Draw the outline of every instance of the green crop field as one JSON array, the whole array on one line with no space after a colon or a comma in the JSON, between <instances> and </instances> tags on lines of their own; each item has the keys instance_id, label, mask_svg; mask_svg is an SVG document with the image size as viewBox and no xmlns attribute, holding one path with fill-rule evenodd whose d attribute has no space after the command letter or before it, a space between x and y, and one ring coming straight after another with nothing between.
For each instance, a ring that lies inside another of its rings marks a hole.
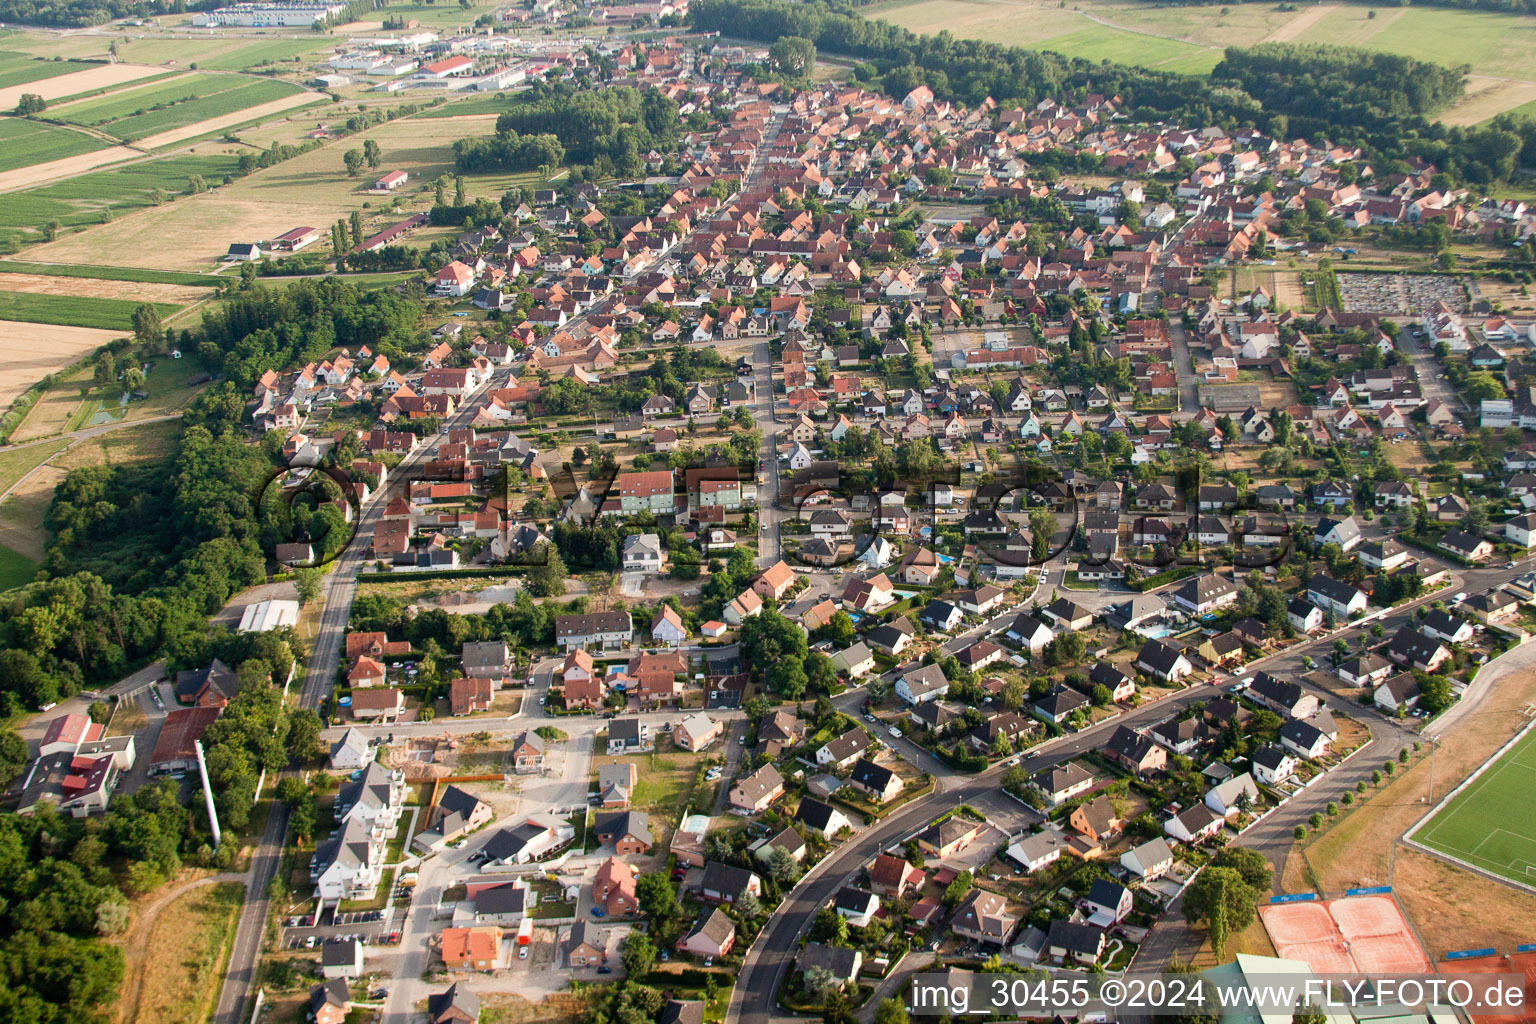
<instances>
[{"instance_id":1,"label":"green crop field","mask_svg":"<svg viewBox=\"0 0 1536 1024\"><path fill-rule=\"evenodd\" d=\"M0 229L37 229L50 220L57 220L66 227L98 223L104 210L110 209L116 214L152 204L153 191L160 189L173 194L186 193L190 174L202 175L210 185L216 185L237 169L238 157L231 155L199 156L186 155L136 163L114 169L87 174L23 192L0 195Z\"/></svg>"},{"instance_id":2,"label":"green crop field","mask_svg":"<svg viewBox=\"0 0 1536 1024\"><path fill-rule=\"evenodd\" d=\"M183 67L195 66L200 69L243 71L289 60L309 54L333 43L323 36L312 39L275 39L268 41L254 41L248 38L227 38L215 36L211 38L185 39L167 39L147 38L118 44L121 58L133 62L158 65L173 62Z\"/></svg>"},{"instance_id":3,"label":"green crop field","mask_svg":"<svg viewBox=\"0 0 1536 1024\"><path fill-rule=\"evenodd\" d=\"M1536 885L1536 815L1521 811L1529 808L1529 794L1536 785L1536 731L1530 732L1443 808L1415 838L1421 843L1497 875L1528 885Z\"/></svg>"},{"instance_id":4,"label":"green crop field","mask_svg":"<svg viewBox=\"0 0 1536 1024\"><path fill-rule=\"evenodd\" d=\"M36 263L0 259L0 272L60 277L208 287L217 287L228 279L209 275L126 267Z\"/></svg>"},{"instance_id":5,"label":"green crop field","mask_svg":"<svg viewBox=\"0 0 1536 1024\"><path fill-rule=\"evenodd\" d=\"M131 314L140 303L129 300L109 299L0 291L0 320L93 328L107 330L132 330ZM175 313L180 307L164 303L155 303L163 318Z\"/></svg>"},{"instance_id":6,"label":"green crop field","mask_svg":"<svg viewBox=\"0 0 1536 1024\"><path fill-rule=\"evenodd\" d=\"M300 87L287 82L234 75L194 73L144 88L132 89L65 107L56 112L66 122L97 128L128 142L290 96L303 91Z\"/></svg>"},{"instance_id":7,"label":"green crop field","mask_svg":"<svg viewBox=\"0 0 1536 1024\"><path fill-rule=\"evenodd\" d=\"M107 147L107 143L100 139L65 128L17 118L0 119L0 171L7 171L90 152Z\"/></svg>"},{"instance_id":8,"label":"green crop field","mask_svg":"<svg viewBox=\"0 0 1536 1024\"><path fill-rule=\"evenodd\" d=\"M40 59L26 54L9 51L0 51L0 88L12 87L98 66L89 62L75 61L53 61Z\"/></svg>"}]
</instances>

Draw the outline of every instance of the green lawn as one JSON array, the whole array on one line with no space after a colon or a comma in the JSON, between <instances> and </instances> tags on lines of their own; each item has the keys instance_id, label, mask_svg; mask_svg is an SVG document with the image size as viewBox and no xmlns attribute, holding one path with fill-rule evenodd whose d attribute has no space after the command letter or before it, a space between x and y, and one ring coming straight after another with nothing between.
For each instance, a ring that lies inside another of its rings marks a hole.
<instances>
[{"instance_id":1,"label":"green lawn","mask_svg":"<svg viewBox=\"0 0 1536 1024\"><path fill-rule=\"evenodd\" d=\"M70 129L19 118L0 118L0 171L8 171L91 152L108 146L105 141Z\"/></svg>"},{"instance_id":2,"label":"green lawn","mask_svg":"<svg viewBox=\"0 0 1536 1024\"><path fill-rule=\"evenodd\" d=\"M1528 885L1536 884L1536 815L1529 814L1529 795L1536 786L1536 731L1532 731L1444 807L1416 837L1420 842L1497 875Z\"/></svg>"},{"instance_id":3,"label":"green lawn","mask_svg":"<svg viewBox=\"0 0 1536 1024\"><path fill-rule=\"evenodd\" d=\"M24 261L0 260L0 272L22 273L46 276L167 284L190 286L218 287L226 279L211 275L137 268L59 264L28 263Z\"/></svg>"},{"instance_id":4,"label":"green lawn","mask_svg":"<svg viewBox=\"0 0 1536 1024\"><path fill-rule=\"evenodd\" d=\"M0 291L0 319L24 322L95 328L106 330L132 330L131 313L140 304L134 301L73 296L66 297L42 294ZM156 303L163 319L181 308L172 304Z\"/></svg>"},{"instance_id":5,"label":"green lawn","mask_svg":"<svg viewBox=\"0 0 1536 1024\"><path fill-rule=\"evenodd\" d=\"M232 113L299 93L302 87L287 82L236 75L204 73L200 72L144 87L131 89L60 108L56 115L70 123L93 127L127 141L141 139L164 131Z\"/></svg>"},{"instance_id":6,"label":"green lawn","mask_svg":"<svg viewBox=\"0 0 1536 1024\"><path fill-rule=\"evenodd\" d=\"M69 440L59 440L54 442L9 450L0 450L0 493L4 493L23 477L58 452L69 445Z\"/></svg>"},{"instance_id":7,"label":"green lawn","mask_svg":"<svg viewBox=\"0 0 1536 1024\"><path fill-rule=\"evenodd\" d=\"M0 591L6 591L30 582L40 565L26 556L0 544Z\"/></svg>"}]
</instances>

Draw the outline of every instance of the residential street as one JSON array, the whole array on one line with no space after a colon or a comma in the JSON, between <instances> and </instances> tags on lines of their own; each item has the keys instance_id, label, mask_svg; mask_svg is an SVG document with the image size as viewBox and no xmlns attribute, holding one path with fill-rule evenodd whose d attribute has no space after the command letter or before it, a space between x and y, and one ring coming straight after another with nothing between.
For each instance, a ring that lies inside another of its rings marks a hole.
<instances>
[{"instance_id":1,"label":"residential street","mask_svg":"<svg viewBox=\"0 0 1536 1024\"><path fill-rule=\"evenodd\" d=\"M734 1024L764 1024L778 1017L776 993L802 936L819 910L845 881L880 850L909 836L947 809L995 791L1006 761L974 776L959 775L928 758L922 765L948 786L915 801L843 844L814 868L778 908L747 953L726 1018ZM1373 737L1348 763L1325 775L1245 834L1239 843L1259 850L1278 869L1290 847L1294 828L1358 781L1361 776L1419 738L1412 728L1413 722L1390 719L1371 708L1354 705L1346 710L1369 726ZM1145 726L1170 716L1194 701L1210 699L1213 688L1203 686L1186 689L1163 700L1031 749L1021 762L1030 772L1101 746L1117 726ZM1338 636L1352 641L1371 625L1365 622L1252 662L1250 672L1264 671L1302 684L1307 690L1337 705L1337 699L1303 679L1302 657L1309 654L1321 662ZM1389 634L1412 618L1413 610L1462 589L1471 594L1491 590L1523 572L1523 563L1512 569L1492 568L1457 570L1450 586L1393 610L1379 620ZM1167 962L1186 934L1176 903L1164 918L1174 924L1153 929L1137 958L1136 966L1154 968ZM1473 686L1457 706L1456 717L1470 714L1492 688ZM966 633L972 640L998 621ZM1523 648L1518 655L1521 665L1528 660ZM841 702L858 704L861 694L854 697Z\"/></svg>"}]
</instances>

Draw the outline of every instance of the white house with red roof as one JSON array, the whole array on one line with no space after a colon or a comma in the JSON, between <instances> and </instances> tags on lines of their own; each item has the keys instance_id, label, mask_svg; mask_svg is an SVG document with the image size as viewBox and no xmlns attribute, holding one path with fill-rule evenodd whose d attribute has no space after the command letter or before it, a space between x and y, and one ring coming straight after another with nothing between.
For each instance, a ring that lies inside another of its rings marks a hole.
<instances>
[{"instance_id":1,"label":"white house with red roof","mask_svg":"<svg viewBox=\"0 0 1536 1024\"><path fill-rule=\"evenodd\" d=\"M476 280L474 269L456 259L440 270L434 278L435 290L438 294L459 297L466 295L473 289Z\"/></svg>"}]
</instances>

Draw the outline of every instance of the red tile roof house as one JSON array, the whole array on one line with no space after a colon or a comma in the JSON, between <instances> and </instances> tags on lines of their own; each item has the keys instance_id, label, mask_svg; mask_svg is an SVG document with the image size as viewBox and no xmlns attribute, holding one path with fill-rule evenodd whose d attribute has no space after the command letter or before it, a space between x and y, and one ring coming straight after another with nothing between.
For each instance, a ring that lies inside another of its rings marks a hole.
<instances>
[{"instance_id":1,"label":"red tile roof house","mask_svg":"<svg viewBox=\"0 0 1536 1024\"><path fill-rule=\"evenodd\" d=\"M592 884L592 891L594 902L604 907L609 917L623 917L632 915L639 909L635 891L635 874L633 868L615 857L611 857L599 867Z\"/></svg>"},{"instance_id":2,"label":"red tile roof house","mask_svg":"<svg viewBox=\"0 0 1536 1024\"><path fill-rule=\"evenodd\" d=\"M492 694L491 680L484 678L457 678L450 683L450 703L453 716L463 715L491 710Z\"/></svg>"}]
</instances>

